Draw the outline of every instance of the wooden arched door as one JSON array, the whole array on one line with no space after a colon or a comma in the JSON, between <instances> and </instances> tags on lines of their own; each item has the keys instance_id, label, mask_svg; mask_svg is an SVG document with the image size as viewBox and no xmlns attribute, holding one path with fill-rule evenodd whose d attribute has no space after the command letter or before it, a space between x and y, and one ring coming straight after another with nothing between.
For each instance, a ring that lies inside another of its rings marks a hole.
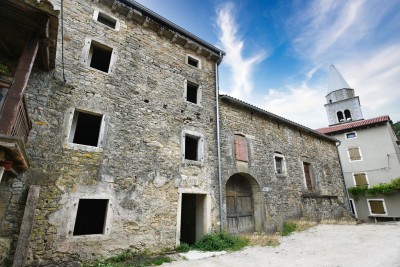
<instances>
[{"instance_id":1,"label":"wooden arched door","mask_svg":"<svg viewBox=\"0 0 400 267\"><path fill-rule=\"evenodd\" d=\"M228 231L231 233L250 233L255 231L254 218L254 209L252 189L250 184L245 177L238 174L234 174L228 181L226 185L226 194L227 216L227 221Z\"/></svg>"}]
</instances>

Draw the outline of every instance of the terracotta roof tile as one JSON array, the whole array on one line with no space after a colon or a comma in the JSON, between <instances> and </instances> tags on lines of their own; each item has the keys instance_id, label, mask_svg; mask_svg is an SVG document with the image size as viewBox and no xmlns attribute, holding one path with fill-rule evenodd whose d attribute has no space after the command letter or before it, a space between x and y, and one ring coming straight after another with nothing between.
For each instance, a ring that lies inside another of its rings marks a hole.
<instances>
[{"instance_id":1,"label":"terracotta roof tile","mask_svg":"<svg viewBox=\"0 0 400 267\"><path fill-rule=\"evenodd\" d=\"M383 122L390 121L390 117L387 115L383 115L385 116L382 116L365 120L362 120L351 122L335 125L328 127L317 129L315 130L321 133L326 134L343 131L345 130L362 127L371 125Z\"/></svg>"}]
</instances>

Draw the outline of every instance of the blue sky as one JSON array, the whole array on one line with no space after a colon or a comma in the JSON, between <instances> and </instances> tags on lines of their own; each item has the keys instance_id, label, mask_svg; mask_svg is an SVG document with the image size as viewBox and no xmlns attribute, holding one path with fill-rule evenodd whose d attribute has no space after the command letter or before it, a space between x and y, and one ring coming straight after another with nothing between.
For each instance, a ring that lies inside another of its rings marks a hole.
<instances>
[{"instance_id":1,"label":"blue sky","mask_svg":"<svg viewBox=\"0 0 400 267\"><path fill-rule=\"evenodd\" d=\"M283 1L267 0L239 0L235 1L213 0L190 1L178 0L139 0L138 2L210 43L222 49L227 53L220 67L220 91L312 128L326 127L328 123L324 106L327 89L329 65L334 64L351 87L355 89L360 98L363 114L365 119L388 114L393 122L400 121L400 0L287 0Z\"/></svg>"}]
</instances>

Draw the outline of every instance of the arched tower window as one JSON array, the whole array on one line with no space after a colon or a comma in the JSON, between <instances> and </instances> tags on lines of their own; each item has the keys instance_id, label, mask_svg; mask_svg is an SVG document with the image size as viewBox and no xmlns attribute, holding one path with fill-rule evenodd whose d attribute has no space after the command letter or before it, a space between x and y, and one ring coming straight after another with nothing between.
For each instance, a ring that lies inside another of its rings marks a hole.
<instances>
[{"instance_id":1,"label":"arched tower window","mask_svg":"<svg viewBox=\"0 0 400 267\"><path fill-rule=\"evenodd\" d=\"M351 114L349 110L347 108L344 112L344 114L346 121L351 120L352 120Z\"/></svg>"},{"instance_id":2,"label":"arched tower window","mask_svg":"<svg viewBox=\"0 0 400 267\"><path fill-rule=\"evenodd\" d=\"M337 114L338 122L342 122L344 119L344 117L342 111L338 111Z\"/></svg>"}]
</instances>

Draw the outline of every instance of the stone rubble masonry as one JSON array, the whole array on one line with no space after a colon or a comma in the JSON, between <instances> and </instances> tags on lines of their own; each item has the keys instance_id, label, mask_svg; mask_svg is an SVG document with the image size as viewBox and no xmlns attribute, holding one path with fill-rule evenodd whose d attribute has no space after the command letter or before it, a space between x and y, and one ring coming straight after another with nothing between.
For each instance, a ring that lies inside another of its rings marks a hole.
<instances>
[{"instance_id":1,"label":"stone rubble masonry","mask_svg":"<svg viewBox=\"0 0 400 267\"><path fill-rule=\"evenodd\" d=\"M26 173L29 183L42 186L35 217L27 266L62 266L74 261L81 261L120 253L126 249L142 250L146 249L155 250L175 246L179 188L195 188L210 195L213 203L218 203L215 197L217 168L216 164L215 61L182 46L133 21L127 21L125 16L112 12L108 6L82 0L78 1L64 1L64 53L66 85L62 85L61 45L58 45L56 68L51 74L34 70L27 89L28 99L33 126L27 146L32 168ZM104 115L106 124L104 143L99 150L69 148L67 143L68 127L68 113L72 108ZM105 235L72 236L79 198L109 199L110 206L108 210ZM87 67L80 59L87 38L92 38L118 51L113 73L109 74ZM204 138L204 159L202 163L182 159L181 136L182 131L196 132ZM202 100L201 106L184 100L184 83L186 79L202 86ZM96 8L119 19L121 29L117 31L93 20L93 13ZM188 53L201 60L201 69L188 65L185 61ZM213 205L211 227L218 230L217 211Z\"/></svg>"},{"instance_id":2,"label":"stone rubble masonry","mask_svg":"<svg viewBox=\"0 0 400 267\"><path fill-rule=\"evenodd\" d=\"M27 173L18 177L3 177L0 188L1 237L1 244L11 243L10 255L14 255L29 185L40 185L40 193L35 213L26 266L79 266L80 262L118 254L127 249L142 251L146 249L153 251L175 247L178 234L181 192L206 194L211 207L207 231L218 231L220 227L218 193L216 128L215 69L217 58L198 51L196 47L159 33L146 24L131 20L98 1L80 0L66 0L64 4L64 60L66 83L63 85L61 55L61 33L58 37L56 69L49 73L34 68L27 89L27 100L33 127L27 143L27 151L31 167ZM343 214L344 190L335 144L298 131L285 125L242 108L221 103L223 192L230 176L236 173L247 173L258 187L255 193L257 229L275 231L288 218L304 216L317 219ZM68 145L68 137L74 109L103 115L105 124L102 143L98 148ZM72 236L79 199L109 199L104 234L80 236ZM87 66L84 48L87 40L93 40L113 48L115 55L111 73L105 73ZM192 161L183 159L182 133L194 133L203 140L202 161ZM312 163L318 196L334 194L337 198L302 197L305 190L301 162L301 156ZM244 133L249 143L250 159L246 165L233 160L233 133ZM186 102L184 95L185 80L201 86L201 104ZM97 9L119 20L119 32L93 20L93 13ZM282 152L286 160L288 175L281 177L275 176L273 158L274 151ZM201 60L201 69L186 64L187 54Z\"/></svg>"},{"instance_id":3,"label":"stone rubble masonry","mask_svg":"<svg viewBox=\"0 0 400 267\"><path fill-rule=\"evenodd\" d=\"M335 142L320 138L295 128L285 123L239 105L234 104L222 99L220 102L221 134L222 174L223 184L235 173L244 173L256 182L258 186L254 193L261 192L264 196L263 209L267 230L274 231L282 226L283 221L292 218L304 217L316 220L339 218L348 213L345 194L344 182L339 163ZM234 134L240 134L246 137L249 148L249 162L236 161L234 151ZM276 152L282 153L286 163L286 175L275 174L274 156ZM311 173L314 189L313 193L307 192L303 169L303 161L311 164Z\"/></svg>"}]
</instances>

